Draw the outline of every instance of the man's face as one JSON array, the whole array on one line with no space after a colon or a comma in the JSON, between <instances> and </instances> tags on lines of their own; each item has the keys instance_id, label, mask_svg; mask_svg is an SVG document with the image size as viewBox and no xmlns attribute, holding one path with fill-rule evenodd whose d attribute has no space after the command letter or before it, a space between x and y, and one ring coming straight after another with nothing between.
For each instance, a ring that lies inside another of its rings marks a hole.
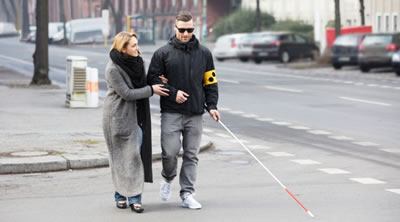
<instances>
[{"instance_id":1,"label":"man's face","mask_svg":"<svg viewBox=\"0 0 400 222\"><path fill-rule=\"evenodd\" d=\"M175 30L177 39L184 43L189 42L189 41L192 37L194 28L193 24L193 20L191 20L186 22L180 21L176 21L175 26Z\"/></svg>"}]
</instances>

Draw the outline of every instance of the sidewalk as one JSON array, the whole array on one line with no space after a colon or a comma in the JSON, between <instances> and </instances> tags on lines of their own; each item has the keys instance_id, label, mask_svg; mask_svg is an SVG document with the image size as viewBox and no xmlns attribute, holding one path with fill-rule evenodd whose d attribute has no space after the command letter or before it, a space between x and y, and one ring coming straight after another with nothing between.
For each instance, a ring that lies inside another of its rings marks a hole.
<instances>
[{"instance_id":1,"label":"sidewalk","mask_svg":"<svg viewBox=\"0 0 400 222\"><path fill-rule=\"evenodd\" d=\"M1 97L0 106L0 174L15 173L28 173L78 169L108 166L108 154L102 130L102 100L100 100L100 107L92 109L71 109L65 107L65 89L54 86L29 87L31 78L4 67L0 67L0 93ZM160 138L160 113L152 111L153 161L161 158ZM201 151L209 148L212 144L209 138L204 134L201 143Z\"/></svg>"}]
</instances>

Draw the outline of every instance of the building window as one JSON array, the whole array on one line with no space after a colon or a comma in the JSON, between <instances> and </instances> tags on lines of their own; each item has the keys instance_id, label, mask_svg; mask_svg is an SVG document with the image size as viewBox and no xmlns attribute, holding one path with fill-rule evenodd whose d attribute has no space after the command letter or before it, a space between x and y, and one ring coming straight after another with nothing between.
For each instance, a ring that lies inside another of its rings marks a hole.
<instances>
[{"instance_id":1,"label":"building window","mask_svg":"<svg viewBox=\"0 0 400 222\"><path fill-rule=\"evenodd\" d=\"M393 15L393 31L396 32L398 31L398 15Z\"/></svg>"},{"instance_id":2,"label":"building window","mask_svg":"<svg viewBox=\"0 0 400 222\"><path fill-rule=\"evenodd\" d=\"M376 23L376 31L379 32L381 31L381 15L377 15L376 20L377 18Z\"/></svg>"},{"instance_id":3,"label":"building window","mask_svg":"<svg viewBox=\"0 0 400 222\"><path fill-rule=\"evenodd\" d=\"M172 0L172 7L176 7L176 0Z\"/></svg>"},{"instance_id":4,"label":"building window","mask_svg":"<svg viewBox=\"0 0 400 222\"><path fill-rule=\"evenodd\" d=\"M139 3L139 8L142 12L144 4L143 0L140 0Z\"/></svg>"},{"instance_id":5,"label":"building window","mask_svg":"<svg viewBox=\"0 0 400 222\"><path fill-rule=\"evenodd\" d=\"M182 8L185 8L186 6L186 0L182 0Z\"/></svg>"},{"instance_id":6,"label":"building window","mask_svg":"<svg viewBox=\"0 0 400 222\"><path fill-rule=\"evenodd\" d=\"M152 0L148 0L147 3L147 7L145 8L149 9L152 9Z\"/></svg>"},{"instance_id":7,"label":"building window","mask_svg":"<svg viewBox=\"0 0 400 222\"><path fill-rule=\"evenodd\" d=\"M193 7L197 7L198 5L198 0L193 0Z\"/></svg>"},{"instance_id":8,"label":"building window","mask_svg":"<svg viewBox=\"0 0 400 222\"><path fill-rule=\"evenodd\" d=\"M156 0L156 8L160 8L160 0Z\"/></svg>"},{"instance_id":9,"label":"building window","mask_svg":"<svg viewBox=\"0 0 400 222\"><path fill-rule=\"evenodd\" d=\"M389 15L387 14L385 14L385 32L389 32Z\"/></svg>"}]
</instances>

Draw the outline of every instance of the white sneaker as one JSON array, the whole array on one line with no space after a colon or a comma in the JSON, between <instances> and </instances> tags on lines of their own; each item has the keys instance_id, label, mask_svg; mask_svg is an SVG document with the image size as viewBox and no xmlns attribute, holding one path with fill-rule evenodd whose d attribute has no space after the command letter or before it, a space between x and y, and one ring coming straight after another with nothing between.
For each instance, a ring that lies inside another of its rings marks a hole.
<instances>
[{"instance_id":1,"label":"white sneaker","mask_svg":"<svg viewBox=\"0 0 400 222\"><path fill-rule=\"evenodd\" d=\"M191 194L186 196L185 196L182 202L182 206L190 209L201 209L202 207L202 206L199 202L194 199L193 194Z\"/></svg>"},{"instance_id":2,"label":"white sneaker","mask_svg":"<svg viewBox=\"0 0 400 222\"><path fill-rule=\"evenodd\" d=\"M171 188L172 184L171 183L164 180L162 180L160 184L160 194L161 200L165 201L169 200L171 193Z\"/></svg>"}]
</instances>

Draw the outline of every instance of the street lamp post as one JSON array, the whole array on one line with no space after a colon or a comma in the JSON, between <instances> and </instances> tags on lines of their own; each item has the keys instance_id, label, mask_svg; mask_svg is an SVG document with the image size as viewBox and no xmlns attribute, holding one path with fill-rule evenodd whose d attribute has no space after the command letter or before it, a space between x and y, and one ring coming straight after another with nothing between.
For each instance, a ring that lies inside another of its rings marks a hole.
<instances>
[{"instance_id":1,"label":"street lamp post","mask_svg":"<svg viewBox=\"0 0 400 222\"><path fill-rule=\"evenodd\" d=\"M262 31L261 30L261 25L260 10L260 1L258 0L256 0L257 5L256 8L256 27L258 32Z\"/></svg>"}]
</instances>

